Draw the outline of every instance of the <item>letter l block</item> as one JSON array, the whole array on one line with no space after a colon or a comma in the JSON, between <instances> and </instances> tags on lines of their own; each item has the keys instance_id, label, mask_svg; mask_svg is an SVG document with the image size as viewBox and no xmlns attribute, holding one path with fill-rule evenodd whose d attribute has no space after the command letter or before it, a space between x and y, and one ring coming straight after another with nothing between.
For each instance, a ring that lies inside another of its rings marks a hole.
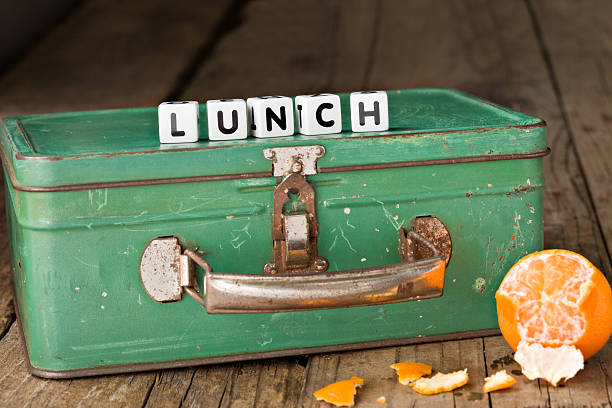
<instances>
[{"instance_id":1,"label":"letter l block","mask_svg":"<svg viewBox=\"0 0 612 408\"><path fill-rule=\"evenodd\" d=\"M199 104L195 101L179 101L175 102L163 102L158 107L159 139L160 143L190 143L197 142L199 138Z\"/></svg>"}]
</instances>

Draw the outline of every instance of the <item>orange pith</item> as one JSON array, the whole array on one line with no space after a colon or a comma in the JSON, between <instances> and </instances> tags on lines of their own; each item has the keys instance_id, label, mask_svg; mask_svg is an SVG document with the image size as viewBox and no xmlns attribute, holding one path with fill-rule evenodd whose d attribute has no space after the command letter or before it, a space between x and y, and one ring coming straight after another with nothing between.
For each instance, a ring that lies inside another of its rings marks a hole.
<instances>
[{"instance_id":1,"label":"orange pith","mask_svg":"<svg viewBox=\"0 0 612 408\"><path fill-rule=\"evenodd\" d=\"M612 291L603 274L585 258L578 254L564 250L546 250L528 255L518 261L509 271L496 294L498 320L502 333L515 352L519 342L536 343L549 347L559 347L563 345L573 345L581 351L585 360L600 349L606 342L612 332Z\"/></svg>"},{"instance_id":2,"label":"orange pith","mask_svg":"<svg viewBox=\"0 0 612 408\"><path fill-rule=\"evenodd\" d=\"M359 377L352 377L348 380L338 381L316 391L313 394L318 400L322 400L337 406L346 406L350 407L354 405L354 396L356 393L356 388L362 386L365 381Z\"/></svg>"},{"instance_id":3,"label":"orange pith","mask_svg":"<svg viewBox=\"0 0 612 408\"><path fill-rule=\"evenodd\" d=\"M500 390L508 388L516 384L516 380L511 376L507 374L505 370L501 370L491 376L485 378L485 383L483 386L483 392L486 393Z\"/></svg>"},{"instance_id":4,"label":"orange pith","mask_svg":"<svg viewBox=\"0 0 612 408\"><path fill-rule=\"evenodd\" d=\"M454 372L445 374L446 373L438 373L432 377L426 378L421 378L410 384L413 389L417 392L424 395L433 395L438 393L451 391L464 385L470 380L466 369Z\"/></svg>"},{"instance_id":5,"label":"orange pith","mask_svg":"<svg viewBox=\"0 0 612 408\"><path fill-rule=\"evenodd\" d=\"M390 368L394 369L398 375L398 379L401 384L406 385L420 378L424 375L430 375L432 367L426 364L414 362L400 362L391 365Z\"/></svg>"}]
</instances>

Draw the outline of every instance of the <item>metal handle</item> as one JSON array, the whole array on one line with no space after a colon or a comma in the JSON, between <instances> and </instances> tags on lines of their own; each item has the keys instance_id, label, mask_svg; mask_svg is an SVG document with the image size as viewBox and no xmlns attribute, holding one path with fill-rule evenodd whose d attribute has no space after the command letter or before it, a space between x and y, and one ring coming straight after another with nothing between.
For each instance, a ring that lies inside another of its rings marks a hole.
<instances>
[{"instance_id":1,"label":"metal handle","mask_svg":"<svg viewBox=\"0 0 612 408\"><path fill-rule=\"evenodd\" d=\"M391 303L430 298L442 296L444 284L445 258L435 246L414 231L406 233L406 240L429 251L431 255L426 258L387 266L305 275L257 275L214 273L208 263L193 251L187 249L184 253L205 269L204 298L192 288L185 288L186 292L199 302L211 314L282 312L362 306Z\"/></svg>"}]
</instances>

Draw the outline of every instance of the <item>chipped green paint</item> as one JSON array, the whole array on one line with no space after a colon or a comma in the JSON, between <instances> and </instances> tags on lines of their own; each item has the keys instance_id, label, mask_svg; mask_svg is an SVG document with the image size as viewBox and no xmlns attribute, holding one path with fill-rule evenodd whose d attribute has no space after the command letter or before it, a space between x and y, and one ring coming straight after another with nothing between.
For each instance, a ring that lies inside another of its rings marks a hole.
<instances>
[{"instance_id":1,"label":"chipped green paint","mask_svg":"<svg viewBox=\"0 0 612 408\"><path fill-rule=\"evenodd\" d=\"M161 304L151 301L139 280L138 264L144 247L153 237L175 235L188 247L200 246L216 272L259 274L272 256L271 226L272 194L277 181L272 177L134 186L58 192L27 192L6 185L13 280L31 364L40 370L57 371L144 362L161 362L383 340L430 336L498 327L493 294L510 265L524 254L542 249L542 158L323 173L307 177L315 189L319 231L319 254L329 259L331 271L398 263L397 230L418 216L435 215L447 225L454 246L446 277L442 298L388 305L288 313L244 315L209 315L188 295L180 302ZM471 156L537 152L546 148L546 128L538 120L452 90L389 91L392 130L383 137L349 133L219 143L217 150L207 139L191 146L164 147L157 145L155 109L144 109L27 116L5 120L0 141L8 157L3 161L19 185L40 187L101 182L270 171L270 162L262 156L263 147L302 144L323 144L328 152L319 162L319 168ZM487 288L481 293L474 293L479 278Z\"/></svg>"}]
</instances>

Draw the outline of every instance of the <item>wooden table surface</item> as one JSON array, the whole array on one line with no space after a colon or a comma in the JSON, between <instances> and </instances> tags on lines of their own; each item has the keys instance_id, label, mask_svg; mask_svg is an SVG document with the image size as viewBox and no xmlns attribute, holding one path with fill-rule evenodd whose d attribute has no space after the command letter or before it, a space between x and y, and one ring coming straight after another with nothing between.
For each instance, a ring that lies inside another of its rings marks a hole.
<instances>
[{"instance_id":1,"label":"wooden table surface","mask_svg":"<svg viewBox=\"0 0 612 408\"><path fill-rule=\"evenodd\" d=\"M547 120L552 154L543 160L547 184L544 190L545 248L567 248L585 255L608 276L612 277L612 166L612 1L510 1L384 1L352 0L287 2L281 1L150 0L143 2L88 0L48 33L0 79L0 115L157 105L161 100L198 100L278 94L293 95L316 92L429 87L455 87ZM378 407L375 398L385 394L388 407L421 406L581 406L610 407L612 403L612 342L587 362L584 370L566 384L555 388L542 381L529 381L522 375L512 389L488 395L482 394L482 378L501 368L518 373L511 350L500 336L360 351L71 380L46 380L28 375L11 295L6 234L0 237L0 406L27 406L274 407L331 406L314 400L312 392L328 383L354 375L363 376L367 386L358 392L357 407ZM426 397L398 384L388 364L402 360L427 361L440 371L468 368L471 382L455 392Z\"/></svg>"}]
</instances>

